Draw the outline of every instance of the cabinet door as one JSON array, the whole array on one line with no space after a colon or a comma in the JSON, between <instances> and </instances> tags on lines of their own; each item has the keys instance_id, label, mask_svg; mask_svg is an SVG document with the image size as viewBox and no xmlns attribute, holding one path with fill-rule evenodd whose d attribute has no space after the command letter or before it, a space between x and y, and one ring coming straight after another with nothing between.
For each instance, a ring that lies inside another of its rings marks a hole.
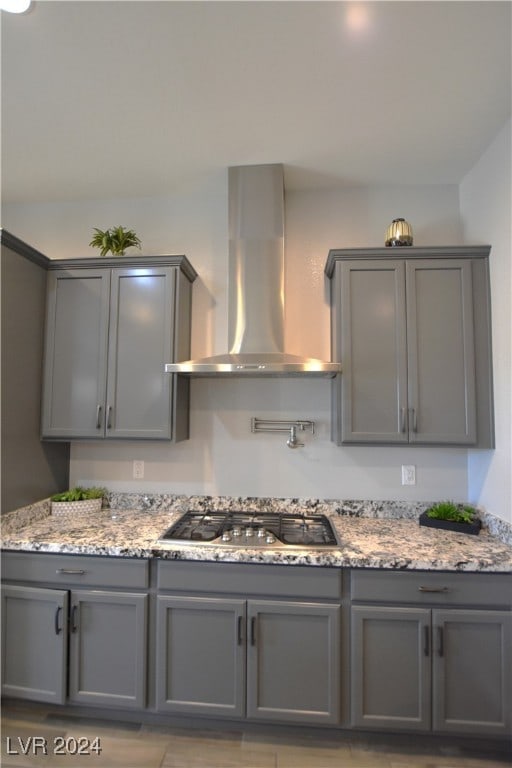
<instances>
[{"instance_id":1,"label":"cabinet door","mask_svg":"<svg viewBox=\"0 0 512 768\"><path fill-rule=\"evenodd\" d=\"M144 708L146 695L146 670L147 596L143 594L121 593L117 592L76 590L71 592L70 637L69 697L71 701L90 704L101 704L135 708Z\"/></svg>"},{"instance_id":2,"label":"cabinet door","mask_svg":"<svg viewBox=\"0 0 512 768\"><path fill-rule=\"evenodd\" d=\"M70 270L61 272L53 271L48 274L48 295L42 411L42 438L103 437L108 338L110 270Z\"/></svg>"},{"instance_id":3,"label":"cabinet door","mask_svg":"<svg viewBox=\"0 0 512 768\"><path fill-rule=\"evenodd\" d=\"M174 379L163 371L165 363L174 359L173 341L174 337L175 270L169 267L163 268L150 267L146 269L114 269L112 275L108 371L106 436L112 438L171 439L171 385Z\"/></svg>"},{"instance_id":4,"label":"cabinet door","mask_svg":"<svg viewBox=\"0 0 512 768\"><path fill-rule=\"evenodd\" d=\"M340 675L340 611L339 606L298 602L248 601L248 621L247 716L255 719L314 723L318 722L335 723L339 721Z\"/></svg>"},{"instance_id":5,"label":"cabinet door","mask_svg":"<svg viewBox=\"0 0 512 768\"><path fill-rule=\"evenodd\" d=\"M434 657L433 676L433 727L439 731L466 732L488 734L510 735L512 728L512 614L502 611L466 610L433 610Z\"/></svg>"},{"instance_id":6,"label":"cabinet door","mask_svg":"<svg viewBox=\"0 0 512 768\"><path fill-rule=\"evenodd\" d=\"M358 727L423 730L430 730L430 663L430 609L425 609L357 606L352 608L351 643L351 695L352 725Z\"/></svg>"},{"instance_id":7,"label":"cabinet door","mask_svg":"<svg viewBox=\"0 0 512 768\"><path fill-rule=\"evenodd\" d=\"M157 710L163 711L234 716L243 716L245 711L245 601L233 599L157 596L157 651L156 670Z\"/></svg>"},{"instance_id":8,"label":"cabinet door","mask_svg":"<svg viewBox=\"0 0 512 768\"><path fill-rule=\"evenodd\" d=\"M63 590L45 589L7 585L2 588L2 692L4 696L61 704L65 702L66 692L68 592Z\"/></svg>"},{"instance_id":9,"label":"cabinet door","mask_svg":"<svg viewBox=\"0 0 512 768\"><path fill-rule=\"evenodd\" d=\"M440 260L407 261L407 340L408 362L408 396L410 441L425 444L474 444L476 440L475 372L472 285L471 264L469 260Z\"/></svg>"},{"instance_id":10,"label":"cabinet door","mask_svg":"<svg viewBox=\"0 0 512 768\"><path fill-rule=\"evenodd\" d=\"M340 415L341 443L405 443L409 440L406 432L407 378L405 311L405 266L402 260L380 261L346 261L337 266L341 275L339 288L341 305L337 338L341 338L341 354L336 355L342 364L342 375L335 381L335 386L340 388L341 404Z\"/></svg>"}]
</instances>

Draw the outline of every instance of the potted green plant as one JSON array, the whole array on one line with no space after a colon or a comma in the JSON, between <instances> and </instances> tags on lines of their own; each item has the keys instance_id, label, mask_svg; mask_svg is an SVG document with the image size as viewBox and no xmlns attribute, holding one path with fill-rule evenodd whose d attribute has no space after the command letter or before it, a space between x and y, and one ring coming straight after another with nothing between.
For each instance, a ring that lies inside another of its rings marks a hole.
<instances>
[{"instance_id":1,"label":"potted green plant","mask_svg":"<svg viewBox=\"0 0 512 768\"><path fill-rule=\"evenodd\" d=\"M116 256L123 256L127 248L134 247L141 249L141 242L134 230L128 230L121 226L117 226L103 231L97 228L93 228L95 233L89 245L92 247L100 248L100 256L102 257L110 252Z\"/></svg>"},{"instance_id":2,"label":"potted green plant","mask_svg":"<svg viewBox=\"0 0 512 768\"><path fill-rule=\"evenodd\" d=\"M475 508L469 505L461 504L456 504L451 501L445 501L434 504L421 514L419 520L420 525L476 535L480 532L481 526L481 521Z\"/></svg>"},{"instance_id":3,"label":"potted green plant","mask_svg":"<svg viewBox=\"0 0 512 768\"><path fill-rule=\"evenodd\" d=\"M85 488L78 486L64 492L58 493L51 497L51 510L52 514L57 514L78 513L82 514L100 511L106 494L106 489L97 487Z\"/></svg>"}]
</instances>

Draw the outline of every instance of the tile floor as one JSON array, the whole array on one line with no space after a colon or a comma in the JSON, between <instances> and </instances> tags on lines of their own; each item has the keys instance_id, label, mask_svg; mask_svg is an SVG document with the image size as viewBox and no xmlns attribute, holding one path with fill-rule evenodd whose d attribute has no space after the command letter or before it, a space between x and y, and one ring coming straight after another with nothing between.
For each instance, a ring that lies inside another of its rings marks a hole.
<instances>
[{"instance_id":1,"label":"tile floor","mask_svg":"<svg viewBox=\"0 0 512 768\"><path fill-rule=\"evenodd\" d=\"M36 766L70 768L381 768L501 768L512 765L512 744L509 752L490 750L489 746L469 741L462 746L448 746L446 741L438 743L419 738L387 737L326 733L320 736L298 729L219 730L197 730L167 726L83 719L25 706L2 707L2 768L32 768ZM100 754L95 749L95 739L99 740ZM81 748L83 754L69 754Z\"/></svg>"}]
</instances>

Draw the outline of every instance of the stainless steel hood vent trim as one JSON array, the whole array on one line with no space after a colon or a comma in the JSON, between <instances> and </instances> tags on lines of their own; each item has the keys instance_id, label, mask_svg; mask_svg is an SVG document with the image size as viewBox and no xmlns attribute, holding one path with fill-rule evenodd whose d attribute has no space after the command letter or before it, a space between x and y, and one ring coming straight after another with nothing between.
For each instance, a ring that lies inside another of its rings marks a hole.
<instances>
[{"instance_id":1,"label":"stainless steel hood vent trim","mask_svg":"<svg viewBox=\"0 0 512 768\"><path fill-rule=\"evenodd\" d=\"M165 364L166 372L197 376L309 376L332 377L341 372L340 364L286 354L284 350L284 181L283 166L278 164L232 167L228 169L229 274L228 279L228 353L184 362Z\"/></svg>"}]
</instances>

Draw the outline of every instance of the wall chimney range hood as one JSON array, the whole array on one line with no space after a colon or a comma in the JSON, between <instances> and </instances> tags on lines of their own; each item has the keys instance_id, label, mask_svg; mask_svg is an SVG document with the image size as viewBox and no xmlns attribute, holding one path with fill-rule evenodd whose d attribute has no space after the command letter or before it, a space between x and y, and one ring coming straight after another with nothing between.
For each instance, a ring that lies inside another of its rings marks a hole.
<instances>
[{"instance_id":1,"label":"wall chimney range hood","mask_svg":"<svg viewBox=\"0 0 512 768\"><path fill-rule=\"evenodd\" d=\"M194 376L254 376L309 376L332 378L342 370L339 364L287 354L284 350L284 194L283 167L279 164L230 167L228 173L229 274L228 281L228 353L165 365L166 372Z\"/></svg>"}]
</instances>

